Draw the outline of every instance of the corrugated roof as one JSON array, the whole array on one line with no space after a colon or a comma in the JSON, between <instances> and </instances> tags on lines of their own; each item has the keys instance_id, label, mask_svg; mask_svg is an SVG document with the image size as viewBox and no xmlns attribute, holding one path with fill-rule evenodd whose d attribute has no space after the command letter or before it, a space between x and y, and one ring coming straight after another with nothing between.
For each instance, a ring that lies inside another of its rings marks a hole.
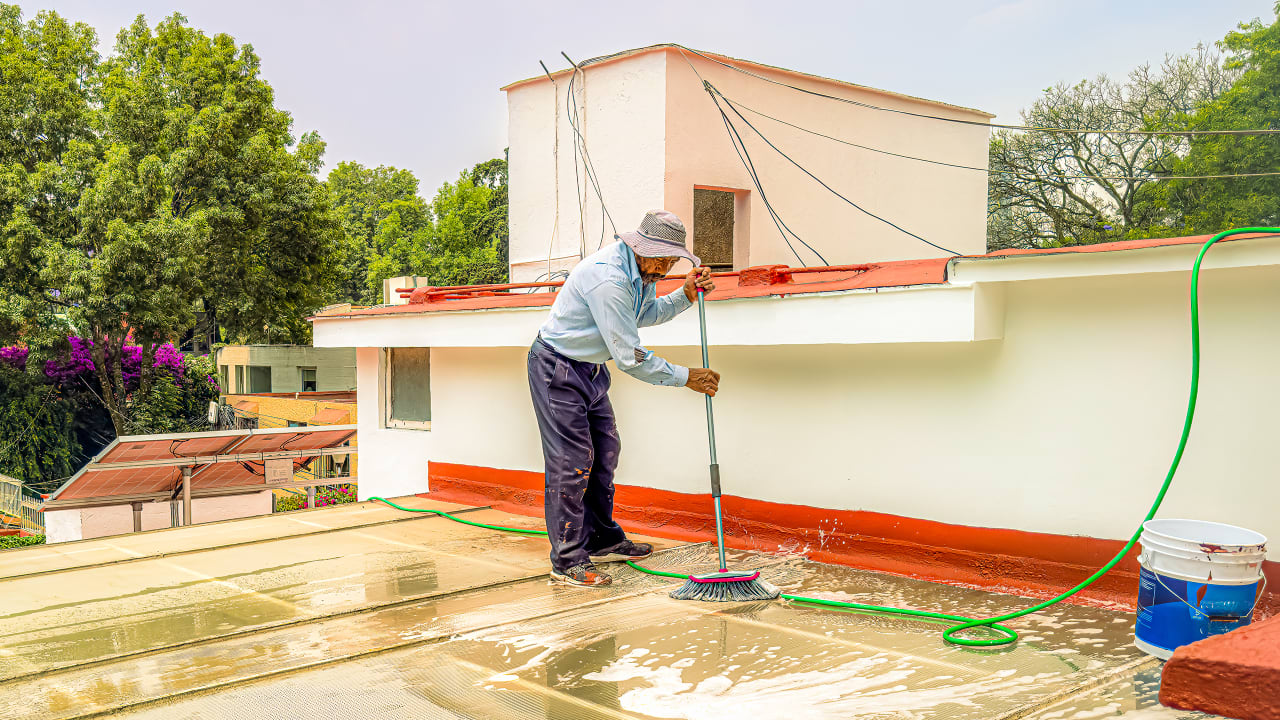
<instances>
[{"instance_id":1,"label":"corrugated roof","mask_svg":"<svg viewBox=\"0 0 1280 720\"><path fill-rule=\"evenodd\" d=\"M261 456L265 453L316 450L340 446L355 435L355 425L343 425L324 430L285 428L258 430L238 430L161 435L127 436L115 439L102 452L51 495L47 502L59 505L110 504L111 500L140 499L144 496L169 494L180 486L182 465L194 466L191 483L193 493L265 485L265 472ZM296 469L316 457L302 454L292 459ZM189 457L190 463L180 462Z\"/></svg>"}]
</instances>

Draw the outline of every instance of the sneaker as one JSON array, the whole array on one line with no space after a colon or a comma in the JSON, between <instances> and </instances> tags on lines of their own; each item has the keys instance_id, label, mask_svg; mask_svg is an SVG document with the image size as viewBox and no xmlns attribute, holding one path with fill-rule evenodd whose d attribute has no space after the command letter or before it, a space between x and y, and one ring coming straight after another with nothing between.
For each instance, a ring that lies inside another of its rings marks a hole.
<instances>
[{"instance_id":1,"label":"sneaker","mask_svg":"<svg viewBox=\"0 0 1280 720\"><path fill-rule=\"evenodd\" d=\"M635 561L649 558L653 553L653 545L646 543L635 543L625 538L622 542L612 547L590 553L590 559L594 562L608 562Z\"/></svg>"},{"instance_id":2,"label":"sneaker","mask_svg":"<svg viewBox=\"0 0 1280 720\"><path fill-rule=\"evenodd\" d=\"M562 573L554 570L550 573L551 581L583 587L602 587L611 584L612 578L607 574L600 572L590 563L584 563L573 567Z\"/></svg>"}]
</instances>

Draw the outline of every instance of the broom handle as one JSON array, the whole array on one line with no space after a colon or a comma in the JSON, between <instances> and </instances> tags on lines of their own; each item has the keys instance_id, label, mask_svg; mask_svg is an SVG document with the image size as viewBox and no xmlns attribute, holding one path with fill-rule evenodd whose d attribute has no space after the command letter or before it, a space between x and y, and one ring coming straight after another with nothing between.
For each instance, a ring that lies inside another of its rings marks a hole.
<instances>
[{"instance_id":1,"label":"broom handle","mask_svg":"<svg viewBox=\"0 0 1280 720\"><path fill-rule=\"evenodd\" d=\"M715 514L718 555L720 571L727 571L721 504L720 472L717 460L712 398L710 394L705 397L710 456L710 475ZM703 368L709 368L708 348L706 326L704 297L705 291L699 287L697 291Z\"/></svg>"}]
</instances>

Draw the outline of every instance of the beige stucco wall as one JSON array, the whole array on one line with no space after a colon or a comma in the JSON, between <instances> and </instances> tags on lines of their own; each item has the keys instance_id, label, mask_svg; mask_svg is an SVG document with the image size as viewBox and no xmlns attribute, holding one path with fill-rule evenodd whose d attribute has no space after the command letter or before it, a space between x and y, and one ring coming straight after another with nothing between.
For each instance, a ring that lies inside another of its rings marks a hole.
<instances>
[{"instance_id":1,"label":"beige stucco wall","mask_svg":"<svg viewBox=\"0 0 1280 720\"><path fill-rule=\"evenodd\" d=\"M1189 375L1186 272L1182 271L1002 283L1002 339L973 342L882 343L785 346L713 346L711 363L725 375L714 405L725 492L770 501L844 509L860 509L952 523L1125 539L1143 516L1167 469L1182 424ZM1280 484L1276 480L1272 438L1280 434L1280 384L1274 375L1280 335L1273 311L1280 306L1280 277L1273 266L1207 270L1203 282L1204 364L1198 417L1190 444L1161 516L1198 518L1238 524L1280 539ZM424 460L539 471L542 461L527 386L524 348L436 348L432 357L433 428L429 433L399 434L376 453L369 449L370 406L361 402L362 491L377 494L384 473L400 493L425 490ZM703 400L688 390L650 387L614 371L613 399L624 440L619 482L691 493L707 492ZM677 362L698 364L698 348L654 346L655 351ZM377 350L360 351L361 377L375 381Z\"/></svg>"},{"instance_id":2,"label":"beige stucco wall","mask_svg":"<svg viewBox=\"0 0 1280 720\"><path fill-rule=\"evenodd\" d=\"M730 99L799 126L859 144L901 154L986 169L989 129L867 109L805 94L739 73L701 58L669 50L664 53L667 65L665 206L692 226L694 186L707 186L744 191L749 229L735 237L735 266L786 264L793 266L823 264L796 242L801 261L788 249L730 141L720 114L691 66ZM772 142L823 181L859 205L939 245L964 254L985 253L987 173L922 163L850 147L741 111ZM865 215L833 195L769 147L726 107L744 140L769 200L784 222L832 265L945 256L942 252ZM752 72L807 89L880 107L986 123L985 115L763 68L752 68ZM743 218L741 201L735 220Z\"/></svg>"},{"instance_id":3,"label":"beige stucco wall","mask_svg":"<svg viewBox=\"0 0 1280 720\"><path fill-rule=\"evenodd\" d=\"M732 146L718 112L689 65L676 50L668 48L589 67L585 72L585 134L607 204L620 231L634 228L647 209L664 207L678 214L692 230L694 186L741 190L736 210L735 266L785 263L793 266L822 264L804 249L799 260L786 247ZM601 238L600 206L584 175L580 180L587 211L585 244L580 234L578 192L575 188L573 135L565 115L567 76L557 78L558 94L547 79L509 88L511 280L528 282L548 272L572 268L582 250L593 252ZM909 161L841 145L743 112L751 121L792 157L858 204L938 244L966 255L985 252L986 173ZM988 129L869 110L798 93L692 57L700 72L730 98L793 123L852 142L939 161L987 168ZM740 126L770 200L788 225L833 264L939 257L946 254L866 216L830 194ZM753 68L753 72L848 99L908 111L986 122L986 115L780 71ZM613 230L606 225L604 242L610 242Z\"/></svg>"}]
</instances>

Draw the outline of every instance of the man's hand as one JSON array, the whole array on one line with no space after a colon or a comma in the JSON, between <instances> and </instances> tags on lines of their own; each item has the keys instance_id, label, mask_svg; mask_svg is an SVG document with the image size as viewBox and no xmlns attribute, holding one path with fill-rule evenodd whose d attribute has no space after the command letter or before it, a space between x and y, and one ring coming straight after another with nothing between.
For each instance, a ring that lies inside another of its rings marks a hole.
<instances>
[{"instance_id":1,"label":"man's hand","mask_svg":"<svg viewBox=\"0 0 1280 720\"><path fill-rule=\"evenodd\" d=\"M689 368L689 375L686 387L698 392L714 397L718 389L720 374L714 370L703 368Z\"/></svg>"},{"instance_id":2,"label":"man's hand","mask_svg":"<svg viewBox=\"0 0 1280 720\"><path fill-rule=\"evenodd\" d=\"M704 267L693 268L687 275L683 289L686 296L691 303L696 302L696 296L697 288L702 288L708 293L714 290L715 286L711 276L710 268Z\"/></svg>"}]
</instances>

